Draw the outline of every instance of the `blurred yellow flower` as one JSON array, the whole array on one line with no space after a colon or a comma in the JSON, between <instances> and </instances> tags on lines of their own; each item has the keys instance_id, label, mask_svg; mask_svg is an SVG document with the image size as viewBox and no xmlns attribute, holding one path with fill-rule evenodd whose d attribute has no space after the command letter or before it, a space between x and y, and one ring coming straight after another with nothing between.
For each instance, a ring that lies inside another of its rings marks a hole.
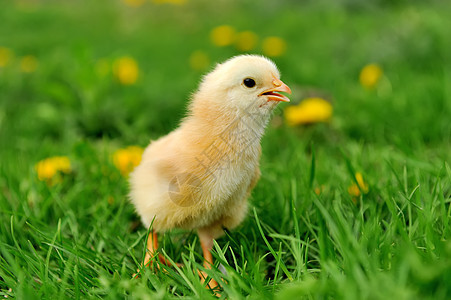
<instances>
[{"instance_id":1,"label":"blurred yellow flower","mask_svg":"<svg viewBox=\"0 0 451 300\"><path fill-rule=\"evenodd\" d=\"M143 148L136 146L129 146L129 147L117 150L113 155L113 162L118 169L125 178L130 173L140 163L143 152Z\"/></svg>"},{"instance_id":2,"label":"blurred yellow flower","mask_svg":"<svg viewBox=\"0 0 451 300\"><path fill-rule=\"evenodd\" d=\"M114 63L114 73L117 78L121 84L126 85L130 85L135 84L139 76L139 68L137 63L132 57L126 56L117 59Z\"/></svg>"},{"instance_id":3,"label":"blurred yellow flower","mask_svg":"<svg viewBox=\"0 0 451 300\"><path fill-rule=\"evenodd\" d=\"M302 102L295 106L290 106L286 107L284 111L284 115L288 125L292 126L302 124L307 124L328 121L332 115L333 109L331 103L321 98L314 97L305 99Z\"/></svg>"},{"instance_id":4,"label":"blurred yellow flower","mask_svg":"<svg viewBox=\"0 0 451 300\"><path fill-rule=\"evenodd\" d=\"M64 173L68 174L72 171L71 164L69 158L65 156L58 156L54 157L51 157L40 161L35 165L35 169L37 173L39 181L45 181L49 184L53 184L57 182L59 178L57 178L60 173Z\"/></svg>"},{"instance_id":5,"label":"blurred yellow flower","mask_svg":"<svg viewBox=\"0 0 451 300\"><path fill-rule=\"evenodd\" d=\"M22 72L27 73L31 73L35 71L38 65L38 61L37 61L36 57L35 57L31 55L23 56L20 62L20 68Z\"/></svg>"},{"instance_id":6,"label":"blurred yellow flower","mask_svg":"<svg viewBox=\"0 0 451 300\"><path fill-rule=\"evenodd\" d=\"M376 64L368 64L361 70L359 78L360 82L362 86L368 89L372 89L377 85L381 78L383 74L383 72L380 66Z\"/></svg>"},{"instance_id":7,"label":"blurred yellow flower","mask_svg":"<svg viewBox=\"0 0 451 300\"><path fill-rule=\"evenodd\" d=\"M12 57L12 51L9 49L5 47L0 47L0 67L4 67L11 61Z\"/></svg>"},{"instance_id":8,"label":"blurred yellow flower","mask_svg":"<svg viewBox=\"0 0 451 300\"><path fill-rule=\"evenodd\" d=\"M189 62L191 68L198 71L202 71L206 69L207 69L210 64L210 60L208 56L205 52L201 50L196 50L198 51L195 51L190 55Z\"/></svg>"},{"instance_id":9,"label":"blurred yellow flower","mask_svg":"<svg viewBox=\"0 0 451 300\"><path fill-rule=\"evenodd\" d=\"M263 40L263 46L262 44L264 54L271 57L275 57L283 55L285 53L287 46L285 40L279 37L271 36L273 37L268 37Z\"/></svg>"},{"instance_id":10,"label":"blurred yellow flower","mask_svg":"<svg viewBox=\"0 0 451 300\"><path fill-rule=\"evenodd\" d=\"M186 3L188 1L186 0L152 0L153 3L158 4L167 4L182 5Z\"/></svg>"},{"instance_id":11,"label":"blurred yellow flower","mask_svg":"<svg viewBox=\"0 0 451 300\"><path fill-rule=\"evenodd\" d=\"M216 27L211 31L210 36L211 40L213 44L219 47L231 45L234 42L236 34L234 28L228 25L224 25Z\"/></svg>"},{"instance_id":12,"label":"blurred yellow flower","mask_svg":"<svg viewBox=\"0 0 451 300\"><path fill-rule=\"evenodd\" d=\"M365 193L364 194L368 193L369 189L368 184L364 182L362 174L359 172L358 171L355 175L355 178L358 184L354 183L348 188L348 193L352 196L357 197L361 195L361 192Z\"/></svg>"},{"instance_id":13,"label":"blurred yellow flower","mask_svg":"<svg viewBox=\"0 0 451 300\"><path fill-rule=\"evenodd\" d=\"M245 31L238 33L236 36L235 45L238 50L243 52L245 51L249 51L255 48L256 45L258 40L258 37L254 32L250 31Z\"/></svg>"},{"instance_id":14,"label":"blurred yellow flower","mask_svg":"<svg viewBox=\"0 0 451 300\"><path fill-rule=\"evenodd\" d=\"M324 185L319 186L315 187L314 191L316 195L320 195L324 190L325 189Z\"/></svg>"},{"instance_id":15,"label":"blurred yellow flower","mask_svg":"<svg viewBox=\"0 0 451 300\"><path fill-rule=\"evenodd\" d=\"M144 5L145 0L122 0L123 3L129 6L134 7L138 7L142 5L143 3Z\"/></svg>"}]
</instances>

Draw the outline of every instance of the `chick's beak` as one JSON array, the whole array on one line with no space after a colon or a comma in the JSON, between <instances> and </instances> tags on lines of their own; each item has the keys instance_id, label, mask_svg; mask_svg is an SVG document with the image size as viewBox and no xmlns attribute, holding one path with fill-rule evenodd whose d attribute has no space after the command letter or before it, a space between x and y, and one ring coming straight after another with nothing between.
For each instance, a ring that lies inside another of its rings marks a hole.
<instances>
[{"instance_id":1,"label":"chick's beak","mask_svg":"<svg viewBox=\"0 0 451 300\"><path fill-rule=\"evenodd\" d=\"M287 94L292 94L291 89L284 83L281 80L274 78L273 82L274 88L265 91L260 94L259 96L266 96L268 97L268 101L273 101L290 102L289 98L288 97L284 95L279 93L280 92L289 93Z\"/></svg>"}]
</instances>

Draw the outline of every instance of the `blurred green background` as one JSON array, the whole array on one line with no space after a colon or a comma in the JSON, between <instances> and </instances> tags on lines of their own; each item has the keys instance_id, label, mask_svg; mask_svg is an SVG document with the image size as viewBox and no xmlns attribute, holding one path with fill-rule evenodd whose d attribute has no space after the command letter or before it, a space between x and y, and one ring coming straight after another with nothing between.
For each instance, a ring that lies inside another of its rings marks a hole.
<instances>
[{"instance_id":1,"label":"blurred green background","mask_svg":"<svg viewBox=\"0 0 451 300\"><path fill-rule=\"evenodd\" d=\"M286 52L273 58L280 68L284 80L295 88L294 102L301 100L304 92L319 90L334 100L334 128L355 139L388 141L402 145L420 140L437 144L449 137L450 93L450 21L447 17L451 6L445 1L418 2L404 1L288 1L255 3L251 1L220 1L213 4L207 1L86 1L2 1L0 36L0 45L13 51L9 64L1 69L1 91L2 139L13 136L32 147L36 140L71 140L75 137L120 137L123 142L142 144L143 139L157 136L174 128L185 110L189 95L196 87L201 75L217 63L241 52L233 45L218 47L211 43L210 32L219 25L230 25L236 32L253 31L259 40L250 53L263 53L262 42L269 36L279 37L286 42ZM358 78L361 68L369 63L377 63L383 67L386 81L378 92L368 93L359 86ZM137 61L140 77L132 86L123 86L114 78L113 67L115 59L128 55ZM31 73L20 72L20 58L31 55L37 60L37 68ZM199 50L205 58L195 70L190 65L190 57Z\"/></svg>"},{"instance_id":2,"label":"blurred green background","mask_svg":"<svg viewBox=\"0 0 451 300\"><path fill-rule=\"evenodd\" d=\"M115 150L131 145L147 146L148 142L173 130L184 115L190 95L196 89L201 77L218 63L238 54L253 53L266 55L275 61L282 73L282 80L293 89L292 106L311 96L324 98L332 104L333 114L328 122L288 126L284 115L285 104L279 106L263 140L262 179L255 192L252 201L266 232L291 235L299 220L302 240L312 244L314 254L306 254L304 269L296 269L294 255L284 252L284 260L306 284L282 289L288 278L278 270L280 261L268 259L257 277L235 285L231 279L229 295L271 298L281 289L280 299L303 293L314 298L381 299L392 297L410 299L427 297L444 299L450 296L451 248L449 241L451 133L451 1L330 0L308 1L214 1L172 0L74 1L0 0L0 147L1 235L0 286L2 293L24 299L39 290L38 297L105 297L145 296L151 290L154 298L164 298L166 294L200 295L176 280L179 287L168 279L147 282L147 286L128 281L142 255L145 233L126 198L128 188L126 181L115 168L111 158ZM346 242L333 235L327 216L319 217L319 203L329 210L339 201L353 236L365 246L374 260L370 266L350 263L350 258L341 252ZM50 185L38 180L35 168L37 162L50 156L69 156L73 171L60 184ZM260 235L251 212L245 225L233 236L245 245ZM369 185L369 193L352 198L347 192L357 170ZM362 69L369 64L377 64L381 72L374 85L366 86L359 81ZM270 251L260 238L246 255L258 260ZM379 227L382 222L387 229L373 234L378 246L361 242L361 232ZM164 248L178 259L185 248L178 242ZM290 201L293 197L299 218L291 219ZM325 245L311 232L324 232ZM427 266L431 266L424 277L414 277ZM270 242L279 250L279 240L273 235ZM366 282L355 271L365 269ZM182 240L195 241L193 236L182 235ZM393 200L398 211L384 202ZM315 188L320 200L312 200ZM429 207L432 213L422 216Z\"/></svg>"}]
</instances>

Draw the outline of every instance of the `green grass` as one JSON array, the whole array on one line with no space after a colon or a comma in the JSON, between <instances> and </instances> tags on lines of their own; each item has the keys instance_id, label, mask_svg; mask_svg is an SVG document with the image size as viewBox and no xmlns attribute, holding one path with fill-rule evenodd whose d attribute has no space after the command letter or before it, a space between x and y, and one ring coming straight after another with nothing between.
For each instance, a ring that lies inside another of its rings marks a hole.
<instances>
[{"instance_id":1,"label":"green grass","mask_svg":"<svg viewBox=\"0 0 451 300\"><path fill-rule=\"evenodd\" d=\"M233 47L217 48L210 44L208 36L211 28L227 23L240 30L253 30L261 38L274 35L284 38L288 45L286 54L274 59L282 72L282 79L294 89L294 104L310 93L329 96L335 109L331 123L294 128L272 122L263 140L262 177L252 195L248 217L240 227L218 240L213 253L216 263L208 274L222 283L221 298L280 299L306 298L311 299L451 299L451 121L451 39L449 35L451 4L444 1L367 1L344 1L284 1L263 5L250 1L217 4L201 1L181 6L147 4L136 10L115 1L31 2L0 1L0 46L14 50L15 58L0 73L0 295L20 299L111 298L165 299L180 296L192 298L215 298L202 285L195 271L202 268L201 248L194 232L174 230L159 240L165 252L172 260L186 264L183 268L169 268L164 272L144 271L139 279L130 279L143 258L147 233L127 200L128 184L110 160L115 149L131 145L146 146L149 140L165 134L175 128L186 109L187 97L196 87L202 72L190 70L188 57L194 50L204 50L215 63L239 53ZM103 78L96 73L95 64L100 58L110 62L123 55L131 55L139 62L141 77L135 86L122 86L109 74ZM74 171L60 183L50 186L38 180L33 166L42 158L65 154L71 159ZM384 80L376 90L368 91L359 86L358 77L361 68L369 62L378 62L384 70ZM361 172L369 187L368 193L354 199L347 193L356 172ZM39 66L33 74L19 72L19 57L30 54L37 57ZM217 269L220 263L225 267L226 276ZM276 121L282 117L279 109L274 116ZM320 196L313 191L322 186Z\"/></svg>"}]
</instances>

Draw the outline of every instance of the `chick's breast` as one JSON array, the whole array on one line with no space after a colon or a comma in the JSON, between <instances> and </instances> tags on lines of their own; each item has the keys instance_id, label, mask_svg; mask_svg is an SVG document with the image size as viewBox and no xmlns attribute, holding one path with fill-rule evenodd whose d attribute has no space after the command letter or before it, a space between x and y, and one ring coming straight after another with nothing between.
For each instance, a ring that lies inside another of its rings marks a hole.
<instances>
[{"instance_id":1,"label":"chick's breast","mask_svg":"<svg viewBox=\"0 0 451 300\"><path fill-rule=\"evenodd\" d=\"M235 152L220 143L214 143L221 156L211 157L206 157L206 153L213 144L206 142L194 141L180 129L150 144L143 154L142 162L131 175L131 198L145 226L153 225L153 229L157 231L164 231L175 227L189 229L204 227L214 223L230 228L237 226L242 220L246 213L247 203L246 199L249 193L251 184L258 169L259 146L255 149L249 149L246 155L237 156Z\"/></svg>"}]
</instances>

